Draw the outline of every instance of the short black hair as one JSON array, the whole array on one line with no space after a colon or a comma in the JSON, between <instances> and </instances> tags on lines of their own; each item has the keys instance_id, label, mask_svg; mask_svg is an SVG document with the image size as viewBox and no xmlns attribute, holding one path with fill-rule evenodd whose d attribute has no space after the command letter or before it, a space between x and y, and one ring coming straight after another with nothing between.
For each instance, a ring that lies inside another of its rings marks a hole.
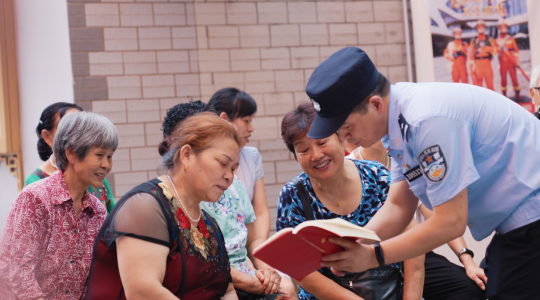
<instances>
[{"instance_id":1,"label":"short black hair","mask_svg":"<svg viewBox=\"0 0 540 300\"><path fill-rule=\"evenodd\" d=\"M41 159L45 161L49 159L53 152L52 147L47 144L43 138L41 134L43 130L53 131L55 124L55 119L58 114L59 120L65 115L66 111L72 108L80 111L84 111L81 107L75 104L71 103L61 102L56 103L52 104L45 108L42 113L37 127L36 128L36 133L38 138L37 147L38 153Z\"/></svg>"},{"instance_id":2,"label":"short black hair","mask_svg":"<svg viewBox=\"0 0 540 300\"><path fill-rule=\"evenodd\" d=\"M225 112L231 121L237 118L241 118L255 114L257 110L257 105L254 99L248 94L243 91L230 87L221 89L214 94L209 101L208 105L214 109L219 116L223 112Z\"/></svg>"},{"instance_id":3,"label":"short black hair","mask_svg":"<svg viewBox=\"0 0 540 300\"><path fill-rule=\"evenodd\" d=\"M361 102L353 108L352 112L357 112L355 113L363 114L367 113L367 106L369 98L376 95L381 97L385 97L389 94L390 90L390 83L387 78L383 75L379 73L379 76L377 84L373 91Z\"/></svg>"},{"instance_id":4,"label":"short black hair","mask_svg":"<svg viewBox=\"0 0 540 300\"><path fill-rule=\"evenodd\" d=\"M282 121L281 128L281 135L284 142L287 147L297 161L296 153L294 147L294 142L306 136L314 119L316 115L316 111L313 107L311 102L302 102L293 110L287 113L284 117Z\"/></svg>"},{"instance_id":5,"label":"short black hair","mask_svg":"<svg viewBox=\"0 0 540 300\"><path fill-rule=\"evenodd\" d=\"M209 105L198 100L196 101L191 101L187 103L178 104L167 110L166 115L162 124L163 140L160 144L158 150L161 156L168 152L169 148L169 137L174 131L182 121L183 121L188 117L199 113L208 111L216 113Z\"/></svg>"}]
</instances>

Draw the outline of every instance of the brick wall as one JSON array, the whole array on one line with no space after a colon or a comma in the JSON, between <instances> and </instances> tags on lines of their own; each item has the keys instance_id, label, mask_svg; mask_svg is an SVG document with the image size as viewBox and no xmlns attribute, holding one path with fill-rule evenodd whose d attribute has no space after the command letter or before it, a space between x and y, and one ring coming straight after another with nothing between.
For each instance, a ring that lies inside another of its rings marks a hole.
<instances>
[{"instance_id":1,"label":"brick wall","mask_svg":"<svg viewBox=\"0 0 540 300\"><path fill-rule=\"evenodd\" d=\"M246 91L254 97L258 105L251 145L259 149L263 158L267 196L273 219L279 191L283 184L302 171L280 139L281 118L298 103L309 100L304 91L306 83L315 67L328 56L345 46L358 46L365 50L382 73L393 82L406 81L406 68L402 5L401 0L389 1L250 1L136 0L68 0L70 32L76 103L87 109L104 114L117 125L121 137L119 148L114 157L114 167L108 178L113 187L115 197L120 197L135 185L154 177L159 158L156 147L161 139L160 123L167 109L178 103L200 98L205 103L215 91L224 87L233 86Z\"/></svg>"}]
</instances>

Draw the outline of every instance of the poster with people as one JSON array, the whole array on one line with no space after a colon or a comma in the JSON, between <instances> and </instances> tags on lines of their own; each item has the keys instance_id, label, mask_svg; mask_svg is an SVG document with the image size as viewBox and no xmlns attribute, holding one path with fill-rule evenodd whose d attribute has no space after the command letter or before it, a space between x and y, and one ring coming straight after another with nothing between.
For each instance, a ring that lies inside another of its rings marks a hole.
<instances>
[{"instance_id":1,"label":"poster with people","mask_svg":"<svg viewBox=\"0 0 540 300\"><path fill-rule=\"evenodd\" d=\"M528 90L531 67L527 6L527 0L429 0L429 7L434 63L435 81L444 82L458 82L477 85L496 91L519 103L525 103L530 102Z\"/></svg>"}]
</instances>

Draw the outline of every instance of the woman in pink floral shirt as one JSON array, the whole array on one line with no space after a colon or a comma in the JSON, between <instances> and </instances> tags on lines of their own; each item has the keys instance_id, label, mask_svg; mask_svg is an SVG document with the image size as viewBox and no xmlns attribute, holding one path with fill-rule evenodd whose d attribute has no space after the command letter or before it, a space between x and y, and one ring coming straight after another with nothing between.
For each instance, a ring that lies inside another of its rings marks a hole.
<instances>
[{"instance_id":1,"label":"woman in pink floral shirt","mask_svg":"<svg viewBox=\"0 0 540 300\"><path fill-rule=\"evenodd\" d=\"M118 135L115 127L107 118L94 113L83 112L67 115L60 121L53 146L58 170L48 177L26 187L12 205L0 243L0 300L29 299L80 299L84 293L86 280L88 275L94 241L107 215L106 208L92 195L87 192L88 185L101 186L105 177L112 167L112 156L118 144Z\"/></svg>"}]
</instances>

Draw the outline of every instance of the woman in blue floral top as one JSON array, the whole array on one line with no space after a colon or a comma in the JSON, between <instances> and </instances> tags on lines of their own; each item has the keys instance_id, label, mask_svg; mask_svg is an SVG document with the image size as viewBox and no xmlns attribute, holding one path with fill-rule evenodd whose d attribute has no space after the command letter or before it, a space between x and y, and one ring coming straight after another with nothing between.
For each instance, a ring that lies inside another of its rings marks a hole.
<instances>
[{"instance_id":1,"label":"woman in blue floral top","mask_svg":"<svg viewBox=\"0 0 540 300\"><path fill-rule=\"evenodd\" d=\"M287 146L301 165L304 172L297 176L301 181L301 186L307 193L315 219L327 219L340 218L360 226L365 226L385 202L389 187L387 179L389 172L381 163L369 161L349 160L344 159L344 148L336 134L324 139L309 139L306 135L315 115L315 111L309 102L299 105L297 109L287 114L282 123L282 137ZM335 283L332 279L333 275L329 268L322 268L299 281L300 289L299 298L307 300L320 299L361 299L359 296ZM277 231L289 227L295 227L306 220L304 209L298 194L297 186L291 181L282 188L279 198L277 213L276 227ZM423 283L423 256L404 262L405 275L404 294L404 299L421 299ZM400 268L395 263L391 265Z\"/></svg>"}]
</instances>

